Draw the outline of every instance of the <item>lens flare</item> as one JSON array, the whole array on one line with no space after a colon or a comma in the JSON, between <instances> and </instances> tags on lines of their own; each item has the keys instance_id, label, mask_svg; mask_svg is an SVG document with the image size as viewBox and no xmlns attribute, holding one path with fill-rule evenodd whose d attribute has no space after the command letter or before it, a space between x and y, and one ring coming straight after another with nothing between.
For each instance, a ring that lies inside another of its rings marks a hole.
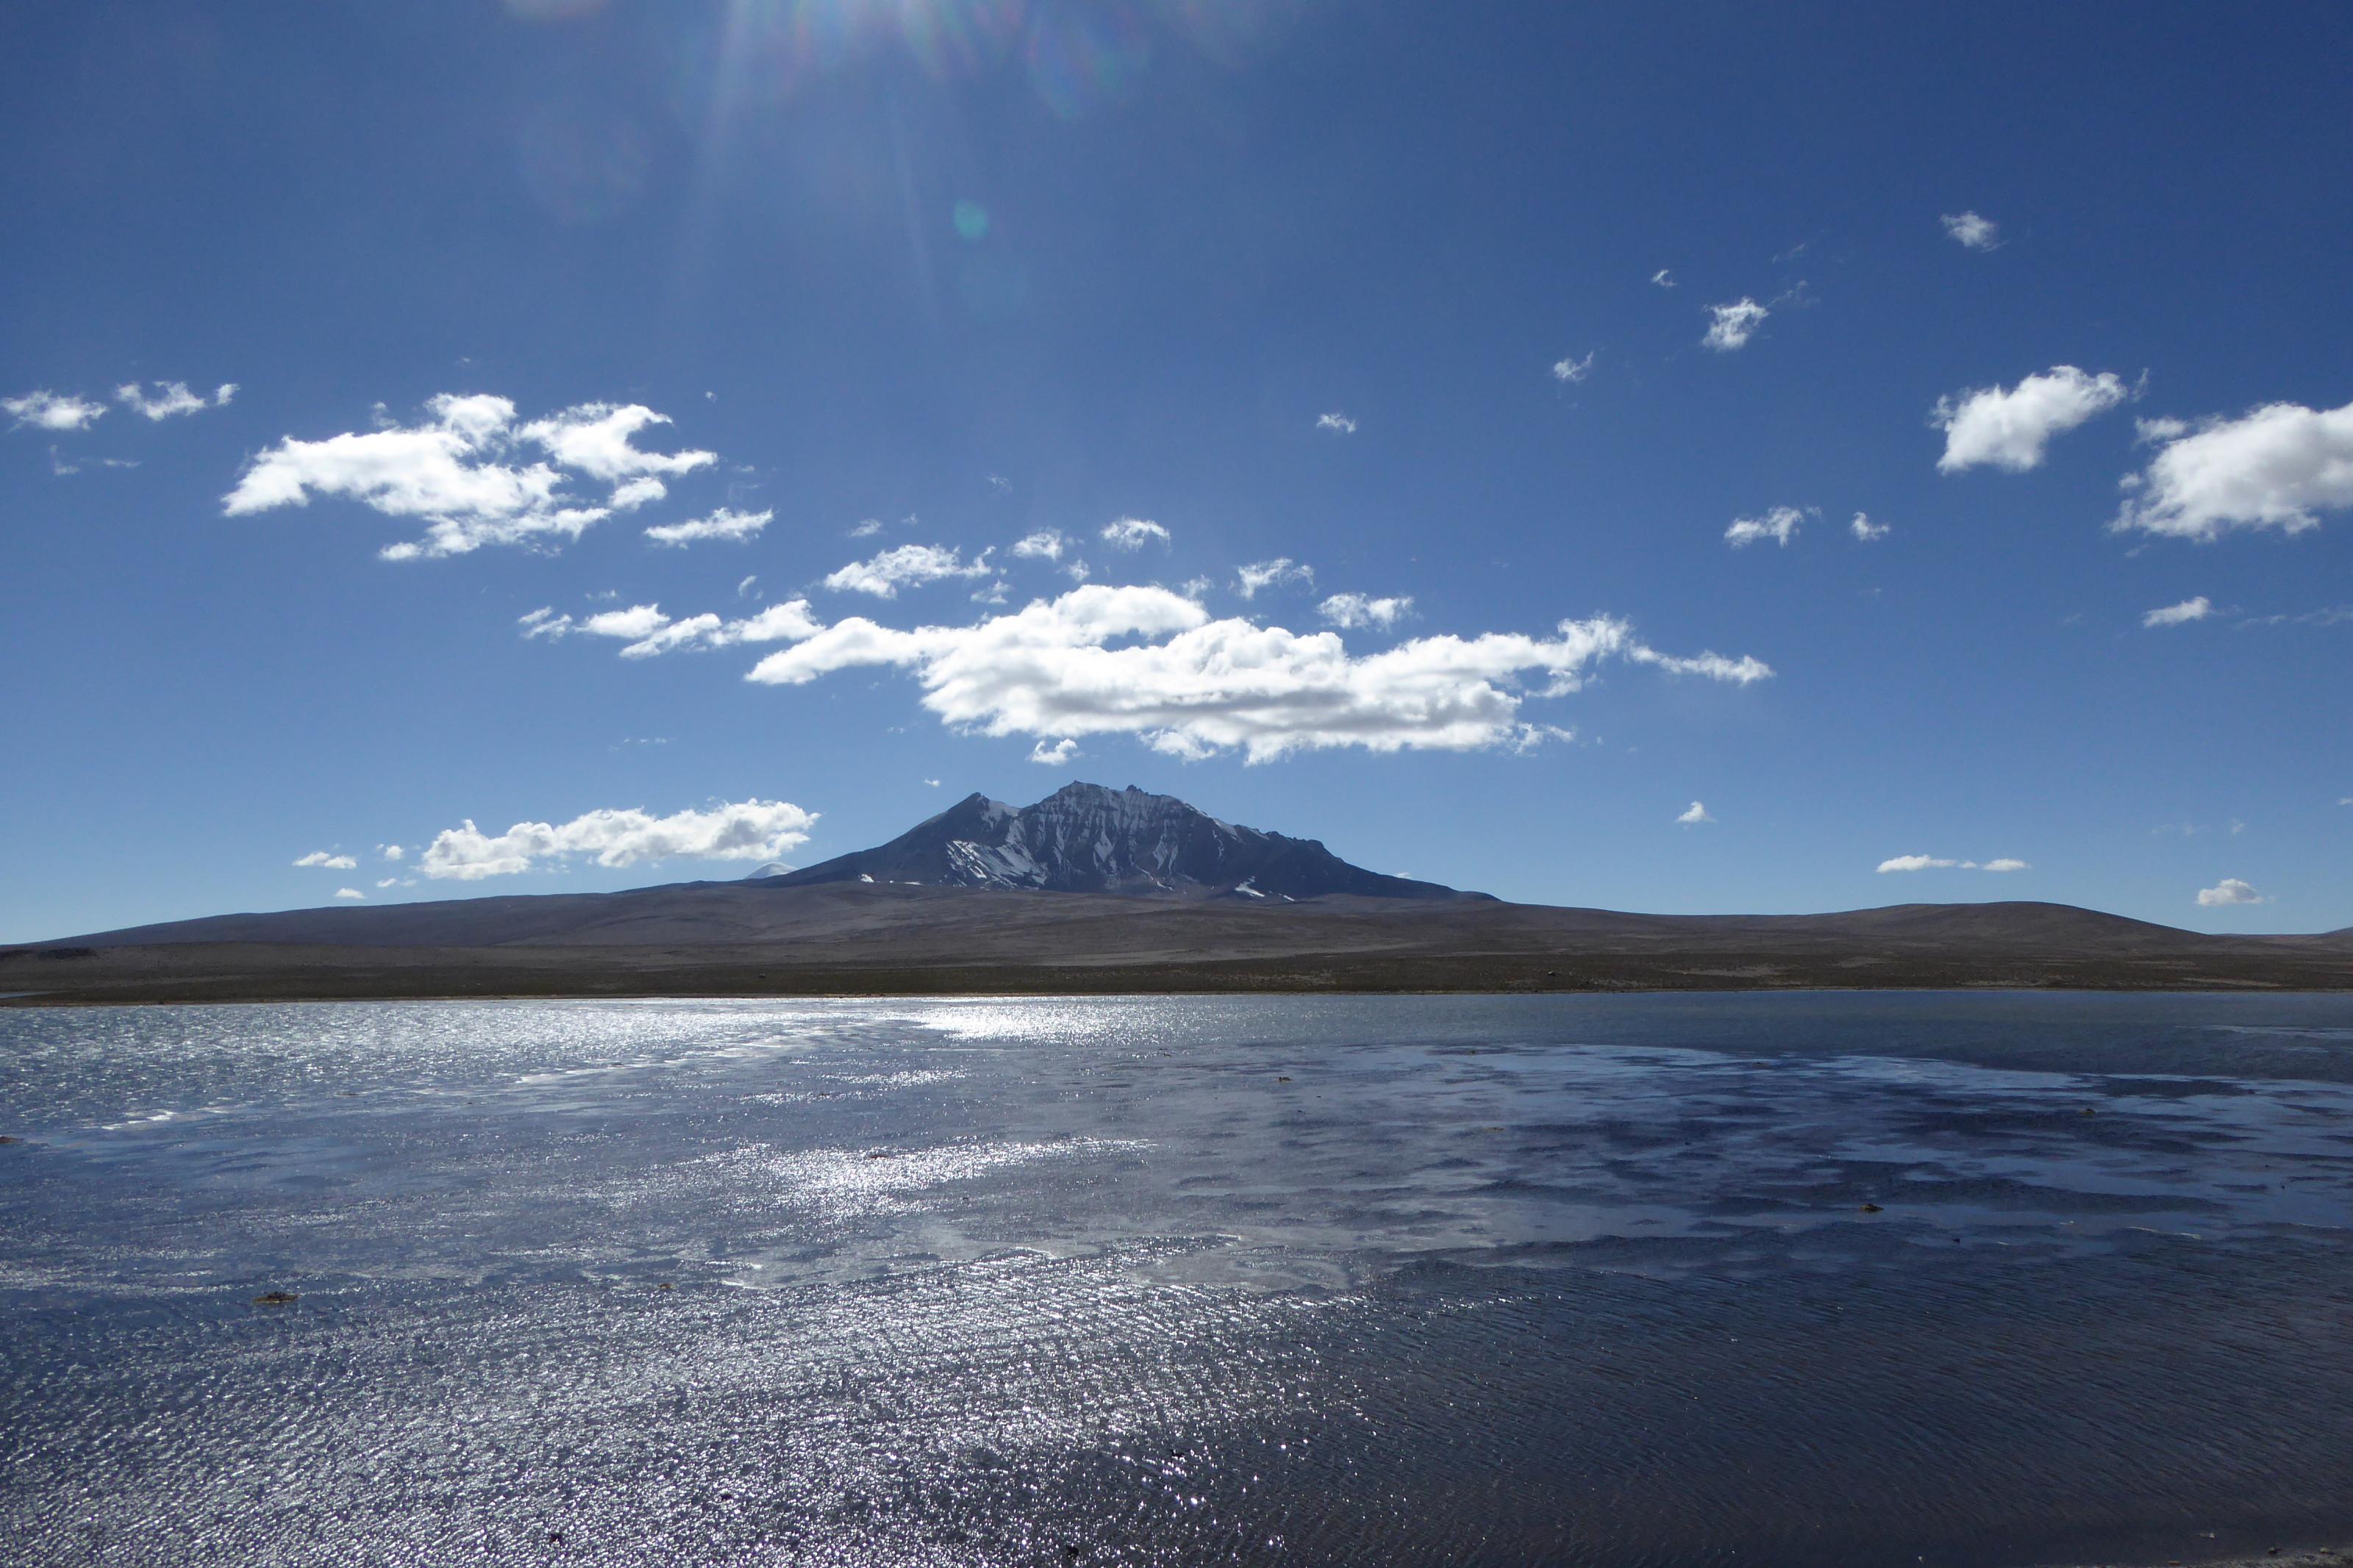
<instances>
[{"instance_id":1,"label":"lens flare","mask_svg":"<svg viewBox=\"0 0 2353 1568\"><path fill-rule=\"evenodd\" d=\"M987 237L990 225L990 216L984 206L969 199L963 199L955 204L953 213L953 225L960 237L968 242L978 242Z\"/></svg>"},{"instance_id":2,"label":"lens flare","mask_svg":"<svg viewBox=\"0 0 2353 1568\"><path fill-rule=\"evenodd\" d=\"M898 29L903 44L923 70L937 79L975 77L1001 62L1019 37L1027 8L1025 0L899 0Z\"/></svg>"},{"instance_id":3,"label":"lens flare","mask_svg":"<svg viewBox=\"0 0 2353 1568\"><path fill-rule=\"evenodd\" d=\"M1303 14L1306 0L1155 0L1155 11L1169 29L1221 65L1233 68L1248 65L1271 49Z\"/></svg>"},{"instance_id":4,"label":"lens flare","mask_svg":"<svg viewBox=\"0 0 2353 1568\"><path fill-rule=\"evenodd\" d=\"M1124 0L1098 0L1083 5L1059 0L1038 8L1025 44L1025 59L1031 83L1052 111L1061 119L1075 120L1118 102L1129 93L1150 62L1150 37L1143 22Z\"/></svg>"}]
</instances>

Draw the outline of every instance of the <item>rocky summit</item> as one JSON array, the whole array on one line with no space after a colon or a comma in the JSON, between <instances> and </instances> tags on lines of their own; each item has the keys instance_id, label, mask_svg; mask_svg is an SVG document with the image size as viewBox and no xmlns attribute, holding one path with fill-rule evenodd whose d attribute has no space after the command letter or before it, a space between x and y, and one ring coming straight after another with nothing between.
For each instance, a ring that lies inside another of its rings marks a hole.
<instances>
[{"instance_id":1,"label":"rocky summit","mask_svg":"<svg viewBox=\"0 0 2353 1568\"><path fill-rule=\"evenodd\" d=\"M1419 900L1484 899L1440 885L1377 873L1342 860L1318 842L1225 823L1172 796L1075 782L1033 805L1018 809L976 793L888 843L768 879L779 887L849 881L1293 902L1335 895Z\"/></svg>"}]
</instances>

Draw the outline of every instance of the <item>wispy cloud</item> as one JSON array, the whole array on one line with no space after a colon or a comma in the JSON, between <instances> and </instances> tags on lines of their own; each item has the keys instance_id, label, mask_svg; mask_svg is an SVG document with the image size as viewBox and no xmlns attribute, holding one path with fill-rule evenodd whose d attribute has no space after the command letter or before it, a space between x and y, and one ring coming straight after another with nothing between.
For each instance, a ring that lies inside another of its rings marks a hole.
<instances>
[{"instance_id":1,"label":"wispy cloud","mask_svg":"<svg viewBox=\"0 0 2353 1568\"><path fill-rule=\"evenodd\" d=\"M1669 269L1662 268L1652 275L1650 280L1653 285L1662 289L1672 289L1677 286Z\"/></svg>"},{"instance_id":2,"label":"wispy cloud","mask_svg":"<svg viewBox=\"0 0 2353 1568\"><path fill-rule=\"evenodd\" d=\"M676 620L650 603L577 618L543 606L518 618L525 639L557 639L575 635L622 639L621 658L636 659L678 651L788 641L812 635L819 627L806 599L797 599L767 606L752 616L729 620L709 612Z\"/></svg>"},{"instance_id":3,"label":"wispy cloud","mask_svg":"<svg viewBox=\"0 0 2353 1568\"><path fill-rule=\"evenodd\" d=\"M856 592L887 599L895 597L902 587L917 586L944 579L986 577L991 571L987 549L973 562L965 563L957 548L934 545L909 544L885 551L863 562L852 563L828 574L823 581L826 588L837 592Z\"/></svg>"},{"instance_id":4,"label":"wispy cloud","mask_svg":"<svg viewBox=\"0 0 2353 1568\"><path fill-rule=\"evenodd\" d=\"M2000 247L1999 225L1970 209L1957 214L1942 215L1940 222L1947 236L1966 247L1975 250L1987 251Z\"/></svg>"},{"instance_id":5,"label":"wispy cloud","mask_svg":"<svg viewBox=\"0 0 2353 1568\"><path fill-rule=\"evenodd\" d=\"M1714 823L1717 820L1709 814L1702 802L1694 799L1686 810L1678 816L1675 820L1679 825L1691 826Z\"/></svg>"},{"instance_id":6,"label":"wispy cloud","mask_svg":"<svg viewBox=\"0 0 2353 1568\"><path fill-rule=\"evenodd\" d=\"M2011 389L1994 386L1968 390L1940 399L1931 415L1930 426L1946 433L1946 448L1937 464L1939 472L1953 473L1982 465L2014 472L2029 471L2042 463L2050 440L2122 404L2132 394L2114 372L2092 375L2073 365L2058 365L2044 373L2028 375Z\"/></svg>"},{"instance_id":7,"label":"wispy cloud","mask_svg":"<svg viewBox=\"0 0 2353 1568\"><path fill-rule=\"evenodd\" d=\"M1054 766L1067 765L1082 754L1076 740L1062 736L1050 746L1041 738L1033 746L1028 759L1032 763Z\"/></svg>"},{"instance_id":8,"label":"wispy cloud","mask_svg":"<svg viewBox=\"0 0 2353 1568\"><path fill-rule=\"evenodd\" d=\"M2200 595L2168 606L2151 609L2142 614L2141 622L2144 628L2170 627L2209 618L2215 613L2207 596Z\"/></svg>"},{"instance_id":9,"label":"wispy cloud","mask_svg":"<svg viewBox=\"0 0 2353 1568\"><path fill-rule=\"evenodd\" d=\"M1565 384L1573 384L1586 381L1599 352L1593 350L1582 357L1566 356L1553 363L1550 373L1556 381Z\"/></svg>"},{"instance_id":10,"label":"wispy cloud","mask_svg":"<svg viewBox=\"0 0 2353 1568\"><path fill-rule=\"evenodd\" d=\"M1998 873L2020 872L2031 869L2029 863L2015 858L1998 858L1983 862L1919 854L1894 857L1880 863L1875 869L1881 874L1906 873L1930 869L1954 868Z\"/></svg>"},{"instance_id":11,"label":"wispy cloud","mask_svg":"<svg viewBox=\"0 0 2353 1568\"><path fill-rule=\"evenodd\" d=\"M1345 593L1328 596L1318 605L1318 613L1324 621L1344 630L1366 627L1389 628L1411 615L1414 601L1411 596L1370 597L1361 594Z\"/></svg>"},{"instance_id":12,"label":"wispy cloud","mask_svg":"<svg viewBox=\"0 0 2353 1568\"><path fill-rule=\"evenodd\" d=\"M2240 879L2223 878L2216 886L2200 889L2196 894L2197 906L2209 908L2254 905L2272 901L2267 896L2260 894L2252 885Z\"/></svg>"},{"instance_id":13,"label":"wispy cloud","mask_svg":"<svg viewBox=\"0 0 2353 1568\"><path fill-rule=\"evenodd\" d=\"M221 384L209 397L192 392L184 382L153 382L153 392L143 391L140 383L128 383L116 387L115 400L153 422L195 414L210 407L225 406L233 399L238 388L236 383Z\"/></svg>"},{"instance_id":14,"label":"wispy cloud","mask_svg":"<svg viewBox=\"0 0 2353 1568\"><path fill-rule=\"evenodd\" d=\"M292 862L296 868L323 868L344 870L356 868L357 861L352 856L322 850L309 853Z\"/></svg>"},{"instance_id":15,"label":"wispy cloud","mask_svg":"<svg viewBox=\"0 0 2353 1568\"><path fill-rule=\"evenodd\" d=\"M108 411L103 404L69 395L61 395L47 390L37 390L0 400L0 410L13 416L14 427L29 427L50 432L71 432L85 429Z\"/></svg>"},{"instance_id":16,"label":"wispy cloud","mask_svg":"<svg viewBox=\"0 0 2353 1568\"><path fill-rule=\"evenodd\" d=\"M1717 352L1728 353L1744 347L1771 313L1768 308L1751 298L1744 297L1736 301L1706 307L1711 322L1702 340L1703 345Z\"/></svg>"},{"instance_id":17,"label":"wispy cloud","mask_svg":"<svg viewBox=\"0 0 2353 1568\"><path fill-rule=\"evenodd\" d=\"M1148 543L1169 544L1171 536L1169 530L1155 521L1126 516L1108 523L1100 531L1100 538L1113 548L1131 552L1139 550Z\"/></svg>"},{"instance_id":18,"label":"wispy cloud","mask_svg":"<svg viewBox=\"0 0 2353 1568\"><path fill-rule=\"evenodd\" d=\"M1328 412L1320 416L1316 422L1316 428L1343 435L1352 435L1358 429L1357 420L1337 412Z\"/></svg>"},{"instance_id":19,"label":"wispy cloud","mask_svg":"<svg viewBox=\"0 0 2353 1568\"><path fill-rule=\"evenodd\" d=\"M537 866L585 856L609 868L674 858L759 862L780 858L806 842L818 815L786 802L754 799L701 810L688 809L658 818L639 809L590 811L561 825L522 821L496 837L481 833L471 820L438 834L420 856L420 867L427 877L441 879L474 880L524 872Z\"/></svg>"},{"instance_id":20,"label":"wispy cloud","mask_svg":"<svg viewBox=\"0 0 2353 1568\"><path fill-rule=\"evenodd\" d=\"M2232 529L2277 529L2291 535L2318 526L2320 513L2353 507L2353 404L2325 411L2282 402L2258 408L2236 419L2211 418L2192 426L2178 420L2144 422L2162 447L2141 472L2122 481L2127 499L2111 527L2211 542Z\"/></svg>"},{"instance_id":21,"label":"wispy cloud","mask_svg":"<svg viewBox=\"0 0 2353 1568\"><path fill-rule=\"evenodd\" d=\"M1761 517L1738 518L1726 528L1724 537L1733 548L1743 548L1769 539L1785 548L1799 531L1804 514L1798 509L1783 506L1770 509Z\"/></svg>"},{"instance_id":22,"label":"wispy cloud","mask_svg":"<svg viewBox=\"0 0 2353 1568\"><path fill-rule=\"evenodd\" d=\"M1876 542L1888 536L1892 526L1880 522L1875 522L1864 512L1857 510L1850 525L1850 531L1856 540L1865 542Z\"/></svg>"},{"instance_id":23,"label":"wispy cloud","mask_svg":"<svg viewBox=\"0 0 2353 1568\"><path fill-rule=\"evenodd\" d=\"M666 545L680 546L701 541L749 542L773 521L773 509L753 512L740 512L722 506L702 519L649 527L643 531L647 538Z\"/></svg>"},{"instance_id":24,"label":"wispy cloud","mask_svg":"<svg viewBox=\"0 0 2353 1568\"><path fill-rule=\"evenodd\" d=\"M1508 634L1417 638L1361 658L1349 655L1335 633L1300 634L1237 618L1213 620L1198 603L1162 587L1087 586L971 626L893 628L853 616L763 659L749 675L754 682L798 686L850 668L893 667L910 669L923 690L923 703L950 726L996 735L1024 734L1049 741L1128 732L1166 754L1193 758L1235 749L1255 763L1313 748L1468 750L1532 743L1542 732L1518 717L1531 679L1543 698L1577 691L1598 664L1613 658L1673 674L1746 684L1770 677L1770 668L1752 658L1665 655L1641 642L1622 620L1563 621L1550 638Z\"/></svg>"},{"instance_id":25,"label":"wispy cloud","mask_svg":"<svg viewBox=\"0 0 2353 1568\"><path fill-rule=\"evenodd\" d=\"M1033 531L1010 546L1010 553L1016 557L1059 561L1070 542L1060 531L1050 528Z\"/></svg>"},{"instance_id":26,"label":"wispy cloud","mask_svg":"<svg viewBox=\"0 0 2353 1568\"><path fill-rule=\"evenodd\" d=\"M1238 567L1237 591L1244 600L1254 598L1259 592L1269 587L1290 585L1313 585L1314 569L1303 563L1295 563L1285 556Z\"/></svg>"}]
</instances>

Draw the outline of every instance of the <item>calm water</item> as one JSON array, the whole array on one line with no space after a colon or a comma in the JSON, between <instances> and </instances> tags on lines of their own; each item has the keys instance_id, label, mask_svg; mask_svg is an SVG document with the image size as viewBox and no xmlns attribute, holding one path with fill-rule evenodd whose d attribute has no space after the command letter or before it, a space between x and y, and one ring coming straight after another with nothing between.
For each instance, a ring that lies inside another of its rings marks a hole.
<instances>
[{"instance_id":1,"label":"calm water","mask_svg":"<svg viewBox=\"0 0 2353 1568\"><path fill-rule=\"evenodd\" d=\"M2191 1557L2353 1534L2353 998L1847 995L423 1005L0 1012L0 1561L47 1563L2018 1563Z\"/></svg>"}]
</instances>

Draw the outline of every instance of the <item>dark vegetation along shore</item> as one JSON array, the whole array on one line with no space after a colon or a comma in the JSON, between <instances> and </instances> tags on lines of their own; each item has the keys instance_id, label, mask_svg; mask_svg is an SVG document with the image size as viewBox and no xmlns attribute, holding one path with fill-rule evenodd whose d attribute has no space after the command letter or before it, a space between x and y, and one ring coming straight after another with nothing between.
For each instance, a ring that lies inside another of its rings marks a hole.
<instances>
[{"instance_id":1,"label":"dark vegetation along shore","mask_svg":"<svg viewBox=\"0 0 2353 1568\"><path fill-rule=\"evenodd\" d=\"M216 917L0 950L0 989L18 1004L518 995L846 994L1993 987L2221 990L2353 990L2353 930L2310 936L2210 936L2052 903L1915 905L1811 916L1655 916L1457 899L1413 900L1339 895L1286 903L856 882L786 886L772 881L674 885L612 894L512 897Z\"/></svg>"}]
</instances>

